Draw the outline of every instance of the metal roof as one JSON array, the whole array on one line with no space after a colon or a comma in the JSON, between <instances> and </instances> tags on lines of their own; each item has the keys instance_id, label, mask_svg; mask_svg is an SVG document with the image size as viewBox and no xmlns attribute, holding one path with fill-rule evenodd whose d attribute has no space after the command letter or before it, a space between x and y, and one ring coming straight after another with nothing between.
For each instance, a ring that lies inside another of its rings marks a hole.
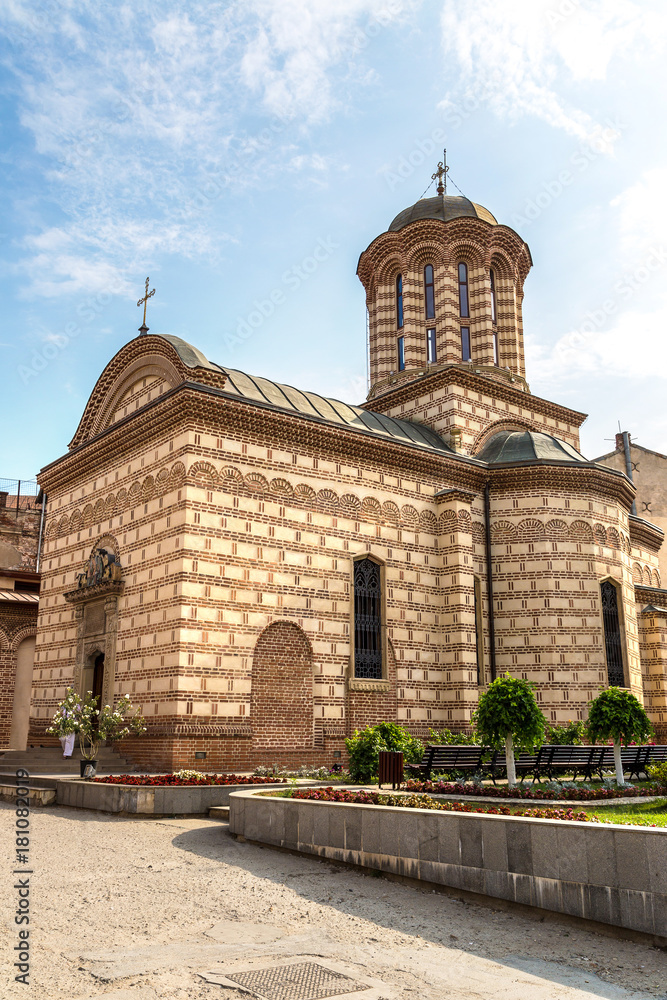
<instances>
[{"instance_id":1,"label":"metal roof","mask_svg":"<svg viewBox=\"0 0 667 1000\"><path fill-rule=\"evenodd\" d=\"M347 404L335 399L326 398L312 392L302 391L290 386L276 383L262 377L252 376L237 370L221 368L228 378L224 389L225 394L234 394L245 399L275 408L298 413L310 418L340 425L361 432L415 446L443 454L453 454L452 450L437 433L423 425L390 417Z\"/></svg>"},{"instance_id":2,"label":"metal roof","mask_svg":"<svg viewBox=\"0 0 667 1000\"><path fill-rule=\"evenodd\" d=\"M475 217L494 225L498 224L492 213L482 206L462 196L443 195L420 200L397 215L388 227L388 232L395 232L412 222L422 219L436 219L446 222L459 217Z\"/></svg>"},{"instance_id":3,"label":"metal roof","mask_svg":"<svg viewBox=\"0 0 667 1000\"><path fill-rule=\"evenodd\" d=\"M33 604L38 604L39 600L39 595L34 593L26 593L9 590L0 589L0 602L9 602Z\"/></svg>"},{"instance_id":4,"label":"metal roof","mask_svg":"<svg viewBox=\"0 0 667 1000\"><path fill-rule=\"evenodd\" d=\"M563 440L542 432L530 431L510 431L504 430L492 435L475 457L479 460L491 464L510 464L535 461L562 462L592 464L572 446Z\"/></svg>"}]
</instances>

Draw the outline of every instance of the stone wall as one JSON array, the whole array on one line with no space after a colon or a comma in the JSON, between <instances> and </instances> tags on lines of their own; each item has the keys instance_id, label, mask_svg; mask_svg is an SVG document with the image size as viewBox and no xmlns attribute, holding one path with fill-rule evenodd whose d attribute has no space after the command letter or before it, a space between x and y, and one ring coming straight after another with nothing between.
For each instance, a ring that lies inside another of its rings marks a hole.
<instances>
[{"instance_id":1,"label":"stone wall","mask_svg":"<svg viewBox=\"0 0 667 1000\"><path fill-rule=\"evenodd\" d=\"M248 790L230 795L230 832L245 839L544 909L644 933L664 947L667 943L667 830L606 826L584 823L412 809L262 797Z\"/></svg>"}]
</instances>

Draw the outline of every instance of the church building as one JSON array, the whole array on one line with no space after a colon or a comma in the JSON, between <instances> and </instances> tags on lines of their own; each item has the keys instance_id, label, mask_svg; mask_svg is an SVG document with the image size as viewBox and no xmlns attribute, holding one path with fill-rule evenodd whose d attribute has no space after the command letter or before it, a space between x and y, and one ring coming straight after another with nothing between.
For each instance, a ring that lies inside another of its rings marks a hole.
<instances>
[{"instance_id":1,"label":"church building","mask_svg":"<svg viewBox=\"0 0 667 1000\"><path fill-rule=\"evenodd\" d=\"M422 737L432 728L466 729L485 686L505 672L535 682L538 702L550 723L586 718L588 702L610 683L628 688L643 702L662 740L667 739L667 591L661 591L658 556L663 530L631 511L635 488L622 470L587 461L579 452L579 428L586 415L531 394L524 366L522 299L532 255L522 237L466 197L446 195L441 182L437 194L403 210L363 252L357 265L369 312L371 385L367 400L357 407L229 368L176 337L149 334L146 327L109 362L97 381L68 451L38 475L47 503L29 742L48 743L45 730L67 685L98 693L105 704L126 692L147 718L148 734L123 743L123 753L141 767L245 770L259 764L331 763L345 754L344 738L368 724L395 720ZM636 563L651 573L650 604L632 574Z\"/></svg>"}]
</instances>

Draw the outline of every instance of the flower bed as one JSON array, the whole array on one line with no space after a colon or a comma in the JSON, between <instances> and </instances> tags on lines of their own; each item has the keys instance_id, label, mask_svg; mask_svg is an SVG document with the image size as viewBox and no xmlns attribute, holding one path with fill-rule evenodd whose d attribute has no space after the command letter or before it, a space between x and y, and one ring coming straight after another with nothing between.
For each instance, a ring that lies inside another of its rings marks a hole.
<instances>
[{"instance_id":1,"label":"flower bed","mask_svg":"<svg viewBox=\"0 0 667 1000\"><path fill-rule=\"evenodd\" d=\"M663 796L667 794L667 789L661 786L634 786L628 785L623 788L600 788L592 789L582 785L575 788L565 787L558 791L541 787L536 789L519 787L478 785L471 783L458 783L439 781L409 779L402 787L406 791L418 793L439 794L498 798L535 799L547 799L557 801L575 800L579 801L598 800L632 797Z\"/></svg>"},{"instance_id":2,"label":"flower bed","mask_svg":"<svg viewBox=\"0 0 667 1000\"><path fill-rule=\"evenodd\" d=\"M439 802L427 795L395 795L364 791L355 791L348 789L337 789L331 787L323 788L298 789L274 793L283 797L330 802L403 807L466 813L480 813L494 815L523 816L541 819L567 820L585 822L597 822L596 817L590 817L584 811L575 812L571 809L551 808L553 807L518 809L504 805L493 806L489 808L477 807L469 803L453 802Z\"/></svg>"},{"instance_id":3,"label":"flower bed","mask_svg":"<svg viewBox=\"0 0 667 1000\"><path fill-rule=\"evenodd\" d=\"M274 777L244 776L229 774L220 775L214 774L205 774L194 777L182 777L177 774L151 775L145 774L138 775L129 774L99 777L92 779L95 783L136 786L189 786L228 785L285 784L287 779Z\"/></svg>"}]
</instances>

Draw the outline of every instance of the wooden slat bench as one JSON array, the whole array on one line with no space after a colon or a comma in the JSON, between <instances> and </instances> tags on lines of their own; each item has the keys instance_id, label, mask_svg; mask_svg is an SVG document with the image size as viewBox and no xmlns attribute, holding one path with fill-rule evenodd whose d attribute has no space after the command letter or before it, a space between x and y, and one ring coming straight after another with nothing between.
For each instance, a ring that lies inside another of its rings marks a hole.
<instances>
[{"instance_id":1,"label":"wooden slat bench","mask_svg":"<svg viewBox=\"0 0 667 1000\"><path fill-rule=\"evenodd\" d=\"M428 745L421 762L417 765L406 765L404 769L410 777L421 778L427 781L433 772L451 772L458 771L472 773L481 772L482 747L470 745Z\"/></svg>"}]
</instances>

